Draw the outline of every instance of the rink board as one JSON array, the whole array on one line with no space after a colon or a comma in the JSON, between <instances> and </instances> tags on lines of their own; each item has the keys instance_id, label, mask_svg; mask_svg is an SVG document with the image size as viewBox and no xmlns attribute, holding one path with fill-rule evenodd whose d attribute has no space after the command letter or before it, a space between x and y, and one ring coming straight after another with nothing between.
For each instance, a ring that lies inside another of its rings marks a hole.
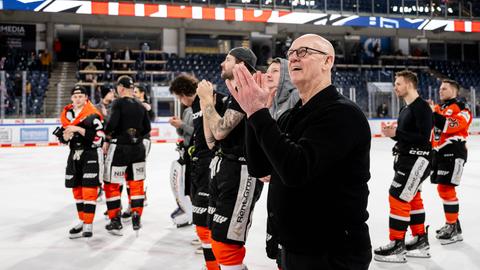
<instances>
[{"instance_id":1,"label":"rink board","mask_svg":"<svg viewBox=\"0 0 480 270\"><path fill-rule=\"evenodd\" d=\"M0 120L0 147L33 146L50 146L59 145L57 138L52 134L56 127L60 126L59 119L46 118L44 119L8 119ZM152 125L151 138L152 142L158 143L165 142L175 142L179 139L175 129L168 122L169 117L159 117ZM370 119L369 122L373 137L382 137L380 130L382 126L396 123L396 119ZM474 118L469 131L473 135L480 135L480 118Z\"/></svg>"}]
</instances>

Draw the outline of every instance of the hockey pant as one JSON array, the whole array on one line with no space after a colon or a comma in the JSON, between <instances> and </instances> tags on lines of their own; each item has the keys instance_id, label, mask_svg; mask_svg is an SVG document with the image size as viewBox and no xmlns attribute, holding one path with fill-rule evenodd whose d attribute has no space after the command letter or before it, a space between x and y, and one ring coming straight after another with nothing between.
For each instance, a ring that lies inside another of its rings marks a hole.
<instances>
[{"instance_id":1,"label":"hockey pant","mask_svg":"<svg viewBox=\"0 0 480 270\"><path fill-rule=\"evenodd\" d=\"M120 187L126 180L127 184L130 188L129 200L131 203L131 211L142 215L145 195L144 190L144 180L146 176L145 169L145 146L141 143L124 145L118 144L111 144L106 158L105 181L104 186L107 203L108 215L110 219L119 215L121 208L121 191Z\"/></svg>"},{"instance_id":2,"label":"hockey pant","mask_svg":"<svg viewBox=\"0 0 480 270\"><path fill-rule=\"evenodd\" d=\"M196 226L196 231L199 238L200 239L205 261L206 262L207 270L218 270L219 266L213 253L212 248L211 235L211 231L206 227L200 226Z\"/></svg>"},{"instance_id":3,"label":"hockey pant","mask_svg":"<svg viewBox=\"0 0 480 270\"><path fill-rule=\"evenodd\" d=\"M425 219L425 213L421 196L420 187L421 183L427 178L430 173L430 163L428 157L408 155L397 155L394 164L395 175L389 191L390 214L389 221L390 240L404 239L408 226L410 226L413 236L425 233L424 223Z\"/></svg>"},{"instance_id":4,"label":"hockey pant","mask_svg":"<svg viewBox=\"0 0 480 270\"><path fill-rule=\"evenodd\" d=\"M210 183L210 171L209 166L212 159L211 157L205 157L201 158L193 158L191 164L192 162L192 167L190 176L191 178L191 192L193 215L193 224L204 227L208 227L208 209L210 194L209 181Z\"/></svg>"},{"instance_id":5,"label":"hockey pant","mask_svg":"<svg viewBox=\"0 0 480 270\"><path fill-rule=\"evenodd\" d=\"M237 267L242 267L242 263L245 255L245 250L244 246L249 228L250 228L253 210L256 202L260 197L263 186L263 182L259 181L255 178L249 176L247 167L244 163L234 160L216 156L212 160L210 167L211 172L209 212L210 216L209 223L212 233L212 247L216 258L220 266L229 266L233 269Z\"/></svg>"},{"instance_id":6,"label":"hockey pant","mask_svg":"<svg viewBox=\"0 0 480 270\"><path fill-rule=\"evenodd\" d=\"M98 187L103 179L104 167L104 160L103 153L101 147L96 149L74 150L70 151L67 161L67 164L65 176L65 185L67 188L80 187L78 186L91 187Z\"/></svg>"},{"instance_id":7,"label":"hockey pant","mask_svg":"<svg viewBox=\"0 0 480 270\"><path fill-rule=\"evenodd\" d=\"M192 223L192 204L189 196L185 196L185 172L186 166L181 164L176 160L172 162L170 173L170 181L172 192L177 203L181 210L183 210L184 214L177 216L174 220L175 224Z\"/></svg>"},{"instance_id":8,"label":"hockey pant","mask_svg":"<svg viewBox=\"0 0 480 270\"><path fill-rule=\"evenodd\" d=\"M459 186L463 172L464 165L467 161L467 150L465 144L460 143L456 143L447 145L443 148L438 151L434 151L432 166L432 171L431 182L435 184L441 184L455 186Z\"/></svg>"}]
</instances>

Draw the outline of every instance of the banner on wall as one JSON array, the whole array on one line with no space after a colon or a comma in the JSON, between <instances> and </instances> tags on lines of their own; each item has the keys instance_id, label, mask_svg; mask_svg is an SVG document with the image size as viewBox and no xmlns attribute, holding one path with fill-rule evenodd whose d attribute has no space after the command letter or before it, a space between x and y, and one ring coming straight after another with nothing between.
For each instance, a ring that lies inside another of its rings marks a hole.
<instances>
[{"instance_id":1,"label":"banner on wall","mask_svg":"<svg viewBox=\"0 0 480 270\"><path fill-rule=\"evenodd\" d=\"M379 38L373 37L368 37L362 36L360 39L360 44L363 50L364 57L367 58L374 58L382 54L389 54L390 52L391 45L391 41L389 37L383 37Z\"/></svg>"},{"instance_id":2,"label":"banner on wall","mask_svg":"<svg viewBox=\"0 0 480 270\"><path fill-rule=\"evenodd\" d=\"M36 25L22 24L6 24L0 23L0 52L4 52L10 49L36 50Z\"/></svg>"},{"instance_id":3,"label":"banner on wall","mask_svg":"<svg viewBox=\"0 0 480 270\"><path fill-rule=\"evenodd\" d=\"M376 28L401 29L410 29L434 31L480 32L480 21L410 18L348 15L340 14L328 14L312 12L303 12L280 10L256 9L225 7L214 7L158 4L152 3L142 3L110 1L54 0L9 0L4 2L3 8L13 10L27 10L41 12L63 12L81 14L150 17L162 18L230 21L266 23L307 24L337 26L367 27Z\"/></svg>"}]
</instances>

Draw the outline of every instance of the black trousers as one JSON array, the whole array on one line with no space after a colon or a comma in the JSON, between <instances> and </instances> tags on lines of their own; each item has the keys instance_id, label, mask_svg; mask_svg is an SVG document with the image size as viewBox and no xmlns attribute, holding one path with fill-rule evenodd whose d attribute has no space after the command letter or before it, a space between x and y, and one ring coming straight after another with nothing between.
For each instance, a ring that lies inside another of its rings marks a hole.
<instances>
[{"instance_id":1,"label":"black trousers","mask_svg":"<svg viewBox=\"0 0 480 270\"><path fill-rule=\"evenodd\" d=\"M285 249L281 249L281 258L282 270L368 270L372 257L372 253L371 249L367 249L360 251L356 251L354 252L350 251L330 253L326 252L320 252L314 255L310 254L297 254L289 252Z\"/></svg>"}]
</instances>

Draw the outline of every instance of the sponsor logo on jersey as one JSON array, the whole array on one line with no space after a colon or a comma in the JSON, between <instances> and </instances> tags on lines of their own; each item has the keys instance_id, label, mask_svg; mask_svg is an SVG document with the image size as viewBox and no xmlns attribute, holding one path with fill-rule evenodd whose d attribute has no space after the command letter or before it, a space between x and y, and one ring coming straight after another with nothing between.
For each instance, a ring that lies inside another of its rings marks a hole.
<instances>
[{"instance_id":1,"label":"sponsor logo on jersey","mask_svg":"<svg viewBox=\"0 0 480 270\"><path fill-rule=\"evenodd\" d=\"M203 115L202 111L197 112L192 114L192 119L194 119L194 120L203 116Z\"/></svg>"},{"instance_id":2,"label":"sponsor logo on jersey","mask_svg":"<svg viewBox=\"0 0 480 270\"><path fill-rule=\"evenodd\" d=\"M97 177L98 174L96 173L85 173L84 175L83 173L83 178L86 179L91 179Z\"/></svg>"},{"instance_id":3,"label":"sponsor logo on jersey","mask_svg":"<svg viewBox=\"0 0 480 270\"><path fill-rule=\"evenodd\" d=\"M125 176L125 172L123 171L114 171L113 173L113 177L123 177Z\"/></svg>"},{"instance_id":4,"label":"sponsor logo on jersey","mask_svg":"<svg viewBox=\"0 0 480 270\"><path fill-rule=\"evenodd\" d=\"M459 126L458 120L456 119L450 119L449 118L448 123L449 128L455 128Z\"/></svg>"},{"instance_id":5,"label":"sponsor logo on jersey","mask_svg":"<svg viewBox=\"0 0 480 270\"><path fill-rule=\"evenodd\" d=\"M213 221L217 223L221 224L227 221L228 219L229 218L216 214L215 214L213 218Z\"/></svg>"},{"instance_id":6,"label":"sponsor logo on jersey","mask_svg":"<svg viewBox=\"0 0 480 270\"><path fill-rule=\"evenodd\" d=\"M207 213L207 208L194 206L192 208L192 212L197 214L201 214L200 215L205 213L206 211Z\"/></svg>"},{"instance_id":7,"label":"sponsor logo on jersey","mask_svg":"<svg viewBox=\"0 0 480 270\"><path fill-rule=\"evenodd\" d=\"M401 184L395 181L393 181L392 184L393 187L396 188L401 187Z\"/></svg>"},{"instance_id":8,"label":"sponsor logo on jersey","mask_svg":"<svg viewBox=\"0 0 480 270\"><path fill-rule=\"evenodd\" d=\"M198 196L209 197L209 194L204 192L198 192Z\"/></svg>"},{"instance_id":9,"label":"sponsor logo on jersey","mask_svg":"<svg viewBox=\"0 0 480 270\"><path fill-rule=\"evenodd\" d=\"M445 113L446 116L449 116L453 114L453 113L452 109L448 109Z\"/></svg>"},{"instance_id":10,"label":"sponsor logo on jersey","mask_svg":"<svg viewBox=\"0 0 480 270\"><path fill-rule=\"evenodd\" d=\"M90 160L86 162L88 163L86 164L94 164L98 162L95 160Z\"/></svg>"},{"instance_id":11,"label":"sponsor logo on jersey","mask_svg":"<svg viewBox=\"0 0 480 270\"><path fill-rule=\"evenodd\" d=\"M208 209L208 214L212 214L215 213L216 209L217 208L209 206Z\"/></svg>"},{"instance_id":12,"label":"sponsor logo on jersey","mask_svg":"<svg viewBox=\"0 0 480 270\"><path fill-rule=\"evenodd\" d=\"M71 175L66 175L65 178L66 180L70 180L75 176Z\"/></svg>"},{"instance_id":13,"label":"sponsor logo on jersey","mask_svg":"<svg viewBox=\"0 0 480 270\"><path fill-rule=\"evenodd\" d=\"M425 156L429 155L430 152L429 151L415 150L413 149L409 151L409 154L414 155L418 155L422 156L425 155Z\"/></svg>"},{"instance_id":14,"label":"sponsor logo on jersey","mask_svg":"<svg viewBox=\"0 0 480 270\"><path fill-rule=\"evenodd\" d=\"M248 177L248 180L247 178L245 189L242 195L242 198L240 211L238 216L237 217L237 221L238 223L242 223L243 219L244 219L245 215L249 201L249 195L251 191L252 184L252 180L256 180L254 178Z\"/></svg>"},{"instance_id":15,"label":"sponsor logo on jersey","mask_svg":"<svg viewBox=\"0 0 480 270\"><path fill-rule=\"evenodd\" d=\"M141 174L145 173L144 172L144 167L137 167L136 169L136 173Z\"/></svg>"},{"instance_id":16,"label":"sponsor logo on jersey","mask_svg":"<svg viewBox=\"0 0 480 270\"><path fill-rule=\"evenodd\" d=\"M439 175L444 176L449 174L449 171L442 170L438 170L437 175Z\"/></svg>"}]
</instances>

